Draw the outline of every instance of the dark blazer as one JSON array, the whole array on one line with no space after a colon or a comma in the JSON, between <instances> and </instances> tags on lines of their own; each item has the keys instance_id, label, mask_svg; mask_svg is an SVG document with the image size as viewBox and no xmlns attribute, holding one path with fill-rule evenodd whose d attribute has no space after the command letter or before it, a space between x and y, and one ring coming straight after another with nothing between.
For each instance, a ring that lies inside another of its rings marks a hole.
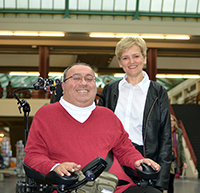
<instances>
[{"instance_id":1,"label":"dark blazer","mask_svg":"<svg viewBox=\"0 0 200 193\"><path fill-rule=\"evenodd\" d=\"M147 95L143 117L143 123L142 130L144 146L144 157L150 158L160 164L162 168L161 171L160 176L156 183L156 186L162 189L167 189L169 177L171 161L172 144L171 139L171 129L170 114L170 110L167 93L164 87L157 82L151 81L150 84ZM102 92L103 98L100 98L98 104L100 106L104 106L110 109L114 112L117 102L119 94L118 85L120 80L116 80L118 81L113 81L107 84L104 88Z\"/></svg>"}]
</instances>

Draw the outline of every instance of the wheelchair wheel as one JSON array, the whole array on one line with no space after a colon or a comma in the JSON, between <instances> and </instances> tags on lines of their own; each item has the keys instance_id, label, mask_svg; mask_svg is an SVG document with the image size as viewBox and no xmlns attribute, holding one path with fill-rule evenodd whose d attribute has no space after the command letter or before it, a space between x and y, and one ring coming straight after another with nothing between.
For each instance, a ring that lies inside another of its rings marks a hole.
<instances>
[{"instance_id":1,"label":"wheelchair wheel","mask_svg":"<svg viewBox=\"0 0 200 193\"><path fill-rule=\"evenodd\" d=\"M29 184L23 181L18 181L16 185L16 193L49 193L53 192L49 186L47 185L39 184L37 183Z\"/></svg>"}]
</instances>

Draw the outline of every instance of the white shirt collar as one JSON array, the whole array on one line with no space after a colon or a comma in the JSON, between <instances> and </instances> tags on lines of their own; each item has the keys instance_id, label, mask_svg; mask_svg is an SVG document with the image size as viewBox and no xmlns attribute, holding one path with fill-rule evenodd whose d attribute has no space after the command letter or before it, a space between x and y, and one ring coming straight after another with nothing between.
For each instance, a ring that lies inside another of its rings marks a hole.
<instances>
[{"instance_id":1,"label":"white shirt collar","mask_svg":"<svg viewBox=\"0 0 200 193\"><path fill-rule=\"evenodd\" d=\"M72 104L63 99L63 98L62 96L59 102L60 102L60 103L71 116L77 120L82 123L82 122L86 121L88 117L89 117L92 112L96 107L95 103L93 101L93 104L87 107L79 107Z\"/></svg>"},{"instance_id":2,"label":"white shirt collar","mask_svg":"<svg viewBox=\"0 0 200 193\"><path fill-rule=\"evenodd\" d=\"M143 80L133 87L139 87L142 91L144 93L148 90L150 82L148 74L144 71L142 71L142 74L144 78L143 79ZM119 90L121 89L122 85L129 85L133 86L131 84L127 82L126 77L127 79L127 74L125 74L123 78L119 83Z\"/></svg>"}]
</instances>

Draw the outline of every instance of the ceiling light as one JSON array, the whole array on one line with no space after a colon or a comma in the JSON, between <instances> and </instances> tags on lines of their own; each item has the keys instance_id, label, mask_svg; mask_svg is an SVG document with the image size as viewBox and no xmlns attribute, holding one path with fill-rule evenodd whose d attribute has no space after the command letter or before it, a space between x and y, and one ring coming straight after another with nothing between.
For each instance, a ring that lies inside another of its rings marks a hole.
<instances>
[{"instance_id":1,"label":"ceiling light","mask_svg":"<svg viewBox=\"0 0 200 193\"><path fill-rule=\"evenodd\" d=\"M139 37L139 34L126 34L122 33L118 33L114 35L115 38L119 38L132 37Z\"/></svg>"},{"instance_id":2,"label":"ceiling light","mask_svg":"<svg viewBox=\"0 0 200 193\"><path fill-rule=\"evenodd\" d=\"M10 72L9 75L16 76L39 76L39 72Z\"/></svg>"},{"instance_id":3,"label":"ceiling light","mask_svg":"<svg viewBox=\"0 0 200 193\"><path fill-rule=\"evenodd\" d=\"M92 33L88 36L93 37L107 38L115 38L115 34L111 33Z\"/></svg>"},{"instance_id":4,"label":"ceiling light","mask_svg":"<svg viewBox=\"0 0 200 193\"><path fill-rule=\"evenodd\" d=\"M30 76L39 76L40 75L39 72L27 72L27 75Z\"/></svg>"},{"instance_id":5,"label":"ceiling light","mask_svg":"<svg viewBox=\"0 0 200 193\"><path fill-rule=\"evenodd\" d=\"M63 76L63 73L59 72L49 72L48 75L51 76Z\"/></svg>"},{"instance_id":6,"label":"ceiling light","mask_svg":"<svg viewBox=\"0 0 200 193\"><path fill-rule=\"evenodd\" d=\"M157 73L156 78L176 78L191 79L196 79L200 78L200 75L196 75L184 74L158 74Z\"/></svg>"},{"instance_id":7,"label":"ceiling light","mask_svg":"<svg viewBox=\"0 0 200 193\"><path fill-rule=\"evenodd\" d=\"M49 36L60 37L64 37L65 35L65 33L63 32L50 32L46 31L48 32L40 32L39 31L38 36Z\"/></svg>"},{"instance_id":8,"label":"ceiling light","mask_svg":"<svg viewBox=\"0 0 200 193\"><path fill-rule=\"evenodd\" d=\"M165 39L170 39L183 40L189 40L190 38L190 36L186 35L167 35L166 34Z\"/></svg>"},{"instance_id":9,"label":"ceiling light","mask_svg":"<svg viewBox=\"0 0 200 193\"><path fill-rule=\"evenodd\" d=\"M4 137L4 134L2 133L1 132L0 137Z\"/></svg>"},{"instance_id":10,"label":"ceiling light","mask_svg":"<svg viewBox=\"0 0 200 193\"><path fill-rule=\"evenodd\" d=\"M41 74L38 72L18 72L12 71L8 74L14 76L37 76L37 77ZM60 72L50 72L49 71L48 76L61 76L64 74Z\"/></svg>"},{"instance_id":11,"label":"ceiling light","mask_svg":"<svg viewBox=\"0 0 200 193\"><path fill-rule=\"evenodd\" d=\"M0 36L12 36L13 34L13 32L9 31L0 31Z\"/></svg>"},{"instance_id":12,"label":"ceiling light","mask_svg":"<svg viewBox=\"0 0 200 193\"><path fill-rule=\"evenodd\" d=\"M114 77L119 78L123 78L124 77L124 73L116 73L115 72Z\"/></svg>"},{"instance_id":13,"label":"ceiling light","mask_svg":"<svg viewBox=\"0 0 200 193\"><path fill-rule=\"evenodd\" d=\"M192 79L196 79L200 78L200 75L183 75L182 74L183 78Z\"/></svg>"},{"instance_id":14,"label":"ceiling light","mask_svg":"<svg viewBox=\"0 0 200 193\"><path fill-rule=\"evenodd\" d=\"M10 72L9 75L14 75L12 76L16 75L19 76L24 76L28 74L25 72Z\"/></svg>"},{"instance_id":15,"label":"ceiling light","mask_svg":"<svg viewBox=\"0 0 200 193\"><path fill-rule=\"evenodd\" d=\"M40 32L36 31L0 31L0 36L44 36L49 37L47 36L52 37L64 37L65 35L65 33L64 32L50 31L38 31Z\"/></svg>"},{"instance_id":16,"label":"ceiling light","mask_svg":"<svg viewBox=\"0 0 200 193\"><path fill-rule=\"evenodd\" d=\"M139 37L141 37L145 39L165 39L165 35L163 34L140 34Z\"/></svg>"},{"instance_id":17,"label":"ceiling light","mask_svg":"<svg viewBox=\"0 0 200 193\"><path fill-rule=\"evenodd\" d=\"M14 34L12 35L17 36L38 36L38 33L36 32L27 31L29 32L20 31L17 31L12 33Z\"/></svg>"},{"instance_id":18,"label":"ceiling light","mask_svg":"<svg viewBox=\"0 0 200 193\"><path fill-rule=\"evenodd\" d=\"M177 40L189 40L190 38L190 36L188 35L181 35L165 34L140 34L130 33L132 34L124 33L101 33L93 32L89 34L89 37L104 38L117 38L134 37L141 37L145 39L166 39L170 40L168 39Z\"/></svg>"}]
</instances>

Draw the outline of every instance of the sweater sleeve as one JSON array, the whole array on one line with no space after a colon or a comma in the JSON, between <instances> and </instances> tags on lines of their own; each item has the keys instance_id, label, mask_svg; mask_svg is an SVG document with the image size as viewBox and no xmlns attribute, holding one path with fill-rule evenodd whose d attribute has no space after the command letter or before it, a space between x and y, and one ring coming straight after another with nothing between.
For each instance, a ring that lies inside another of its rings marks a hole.
<instances>
[{"instance_id":1,"label":"sweater sleeve","mask_svg":"<svg viewBox=\"0 0 200 193\"><path fill-rule=\"evenodd\" d=\"M132 144L131 140L128 138L128 134L124 129L120 121L120 126L121 134L119 138L116 142L115 147L114 145L113 152L114 154L118 160L120 164L120 165L125 166L131 167L131 168L135 169L134 162L135 164L135 161L139 160L144 158L139 151L135 149L135 148Z\"/></svg>"},{"instance_id":2,"label":"sweater sleeve","mask_svg":"<svg viewBox=\"0 0 200 193\"><path fill-rule=\"evenodd\" d=\"M25 149L26 155L25 153L24 163L30 167L46 175L51 169L54 165L58 163L56 160L51 160L49 157L48 145L45 142L45 133L43 136L43 125L41 121L40 120L40 116L36 113L32 123L28 137L28 138Z\"/></svg>"}]
</instances>

